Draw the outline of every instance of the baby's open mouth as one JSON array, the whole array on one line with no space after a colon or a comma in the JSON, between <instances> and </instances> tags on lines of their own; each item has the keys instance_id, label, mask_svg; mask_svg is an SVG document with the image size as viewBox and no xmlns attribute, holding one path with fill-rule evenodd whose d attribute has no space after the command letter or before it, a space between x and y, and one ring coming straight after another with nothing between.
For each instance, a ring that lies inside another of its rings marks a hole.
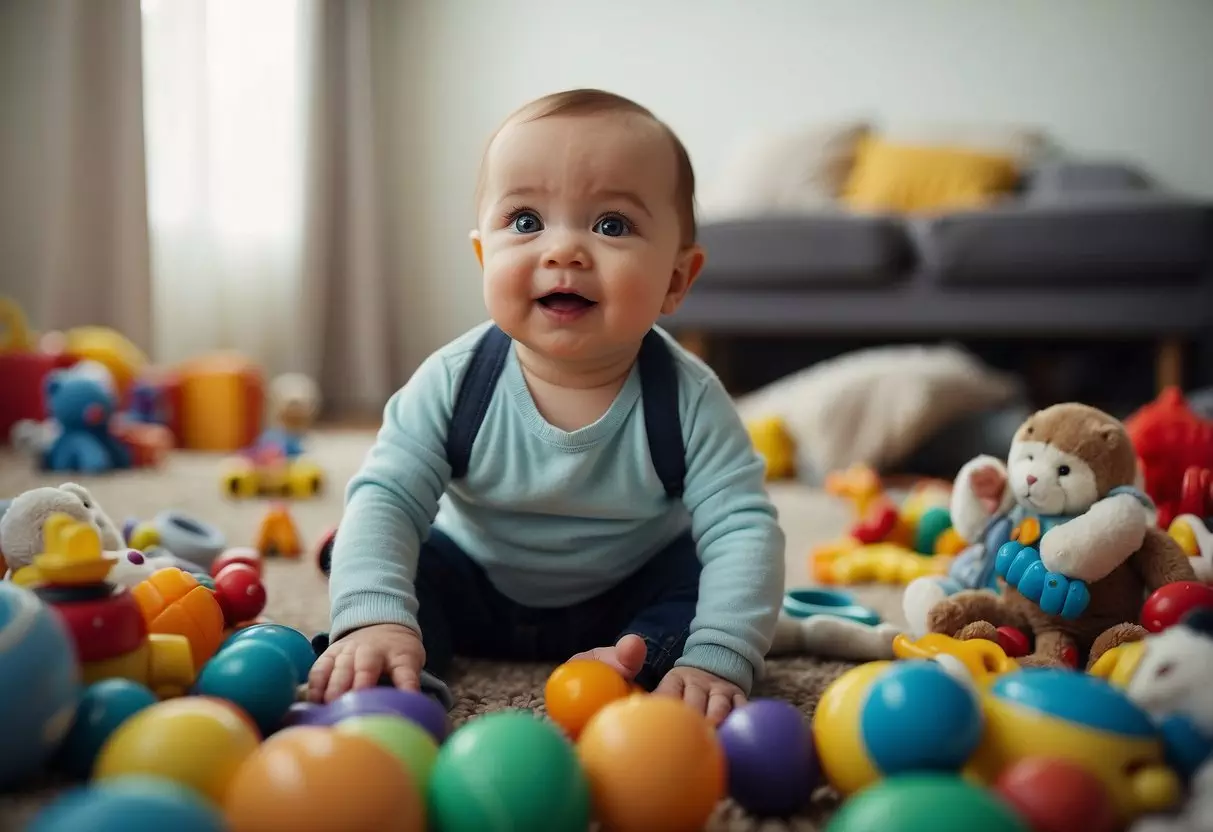
<instances>
[{"instance_id":1,"label":"baby's open mouth","mask_svg":"<svg viewBox=\"0 0 1213 832\"><path fill-rule=\"evenodd\" d=\"M596 302L588 299L578 294L569 292L553 292L538 299L539 304L552 311L565 313L585 310L597 306Z\"/></svg>"}]
</instances>

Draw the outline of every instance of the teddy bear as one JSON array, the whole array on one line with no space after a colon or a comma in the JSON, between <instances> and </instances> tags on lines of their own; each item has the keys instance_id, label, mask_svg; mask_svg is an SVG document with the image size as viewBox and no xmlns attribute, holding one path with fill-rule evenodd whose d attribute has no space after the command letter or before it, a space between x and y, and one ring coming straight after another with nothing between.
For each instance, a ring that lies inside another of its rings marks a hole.
<instances>
[{"instance_id":1,"label":"teddy bear","mask_svg":"<svg viewBox=\"0 0 1213 832\"><path fill-rule=\"evenodd\" d=\"M1085 600L1078 615L1043 606L1040 598L1013 580L999 580L1001 592L982 588L965 589L949 594L943 587L925 613L924 630L963 639L982 638L998 641L998 627L1016 627L1034 640L1033 652L1019 661L1025 666L1071 666L1085 660L1089 665L1118 644L1143 638L1147 632L1136 623L1147 594L1171 582L1196 580L1190 561L1177 542L1156 525L1157 515L1151 500L1141 489L1137 455L1123 424L1107 413L1082 403L1063 403L1038 411L1026 420L1014 435L1006 464L990 456L975 457L961 469L955 481L951 507L954 526L966 540L980 540L994 521L1010 519L1009 539L1036 550L1047 574L1082 585ZM920 585L912 592L919 607L906 612L918 612L932 591Z\"/></svg>"}]
</instances>

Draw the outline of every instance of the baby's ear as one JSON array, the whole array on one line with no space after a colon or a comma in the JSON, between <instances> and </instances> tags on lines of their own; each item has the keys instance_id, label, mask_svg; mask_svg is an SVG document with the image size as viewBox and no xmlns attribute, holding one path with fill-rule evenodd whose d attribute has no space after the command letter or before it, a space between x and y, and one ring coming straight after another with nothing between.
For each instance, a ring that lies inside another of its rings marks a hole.
<instances>
[{"instance_id":1,"label":"baby's ear","mask_svg":"<svg viewBox=\"0 0 1213 832\"><path fill-rule=\"evenodd\" d=\"M705 252L698 244L693 244L680 252L675 262L668 291L662 306L662 313L668 315L677 310L685 296L700 273L705 261Z\"/></svg>"},{"instance_id":2,"label":"baby's ear","mask_svg":"<svg viewBox=\"0 0 1213 832\"><path fill-rule=\"evenodd\" d=\"M478 262L482 269L483 267L483 259L482 244L478 230L474 229L469 232L469 239L471 240L474 252Z\"/></svg>"}]
</instances>

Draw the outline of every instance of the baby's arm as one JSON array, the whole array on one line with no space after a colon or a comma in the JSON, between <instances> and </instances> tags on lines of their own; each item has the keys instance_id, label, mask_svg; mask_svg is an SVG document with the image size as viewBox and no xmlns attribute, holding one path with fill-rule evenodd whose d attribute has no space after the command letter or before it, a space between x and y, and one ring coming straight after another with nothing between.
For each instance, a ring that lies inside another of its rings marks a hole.
<instances>
[{"instance_id":1,"label":"baby's arm","mask_svg":"<svg viewBox=\"0 0 1213 832\"><path fill-rule=\"evenodd\" d=\"M431 356L388 402L378 436L359 470L347 487L346 505L333 546L330 582L331 614L331 639L335 641L351 631L371 624L394 623L417 629L417 602L413 586L421 542L426 538L451 472L445 454L445 437L453 399L451 378L441 356Z\"/></svg>"},{"instance_id":2,"label":"baby's arm","mask_svg":"<svg viewBox=\"0 0 1213 832\"><path fill-rule=\"evenodd\" d=\"M783 596L785 575L785 538L765 488L764 467L732 402L715 378L704 381L695 400L690 401L685 424L687 472L684 502L691 515L692 529L703 565L697 610L684 651L677 664L698 668L737 684L747 696L773 640L775 627Z\"/></svg>"}]
</instances>

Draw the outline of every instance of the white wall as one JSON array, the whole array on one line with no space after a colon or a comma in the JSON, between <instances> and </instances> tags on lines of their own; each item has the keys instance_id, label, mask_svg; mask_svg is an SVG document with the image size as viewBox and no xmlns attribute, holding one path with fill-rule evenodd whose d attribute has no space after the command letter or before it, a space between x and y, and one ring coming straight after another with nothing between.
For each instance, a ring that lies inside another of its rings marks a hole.
<instances>
[{"instance_id":1,"label":"white wall","mask_svg":"<svg viewBox=\"0 0 1213 832\"><path fill-rule=\"evenodd\" d=\"M396 174L399 274L409 285L409 344L416 349L432 348L484 317L476 266L466 235L473 221L471 197L483 141L504 115L527 99L561 88L598 85L638 99L675 127L687 144L702 182L719 168L737 134L753 127L791 125L861 114L884 120L992 121L1040 124L1062 145L1083 153L1134 159L1171 186L1213 197L1213 0L834 0L529 0L512 4L486 0L414 0L395 9L392 30L407 52L392 89L398 117L390 132L393 145L409 152Z\"/></svg>"}]
</instances>

